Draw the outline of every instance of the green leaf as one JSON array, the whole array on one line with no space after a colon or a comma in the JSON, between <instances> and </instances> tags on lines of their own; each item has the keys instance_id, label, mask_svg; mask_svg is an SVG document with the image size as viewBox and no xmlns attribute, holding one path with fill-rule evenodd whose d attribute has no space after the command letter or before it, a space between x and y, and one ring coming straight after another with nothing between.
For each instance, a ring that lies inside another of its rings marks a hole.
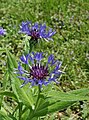
<instances>
[{"instance_id":1,"label":"green leaf","mask_svg":"<svg viewBox=\"0 0 89 120\"><path fill-rule=\"evenodd\" d=\"M67 92L73 94L74 94L78 95L77 94L82 96L83 94L83 96L88 94L89 96L89 88L83 88L81 89L74 90Z\"/></svg>"},{"instance_id":2,"label":"green leaf","mask_svg":"<svg viewBox=\"0 0 89 120\"><path fill-rule=\"evenodd\" d=\"M9 77L9 73L7 69L5 73L4 72L3 83L3 90L5 90L8 84Z\"/></svg>"},{"instance_id":3,"label":"green leaf","mask_svg":"<svg viewBox=\"0 0 89 120\"><path fill-rule=\"evenodd\" d=\"M15 59L14 55L12 55L6 48L7 60L8 69L12 71L14 67L15 69L17 66L16 57Z\"/></svg>"},{"instance_id":4,"label":"green leaf","mask_svg":"<svg viewBox=\"0 0 89 120\"><path fill-rule=\"evenodd\" d=\"M4 91L0 91L0 95L2 96L6 95L4 96L8 96L12 98L16 101L17 101L17 97L16 96L13 92Z\"/></svg>"},{"instance_id":5,"label":"green leaf","mask_svg":"<svg viewBox=\"0 0 89 120\"><path fill-rule=\"evenodd\" d=\"M30 110L28 109L27 108L23 114L22 113L21 120L27 120L28 115L29 117Z\"/></svg>"},{"instance_id":6,"label":"green leaf","mask_svg":"<svg viewBox=\"0 0 89 120\"><path fill-rule=\"evenodd\" d=\"M24 104L28 107L31 108L31 106L33 110L34 106L34 103L31 90L28 85L26 87L26 85L22 88L20 88L21 84L22 84L21 81L22 80L20 80L13 74L11 74L12 86L12 88L15 94L20 102L24 102L22 103Z\"/></svg>"},{"instance_id":7,"label":"green leaf","mask_svg":"<svg viewBox=\"0 0 89 120\"><path fill-rule=\"evenodd\" d=\"M40 104L35 112L35 113L34 117L35 115L38 116L43 116L49 113L54 112L58 110L61 110L66 108L70 106L74 103L78 101L85 100L89 100L89 96L87 96L89 93L89 89L87 88L86 90L85 88L83 89L74 90L69 92L64 93L66 92L55 91L53 90L49 91L47 97L43 97L45 98L43 102L42 100L43 103L40 103Z\"/></svg>"},{"instance_id":8,"label":"green leaf","mask_svg":"<svg viewBox=\"0 0 89 120\"><path fill-rule=\"evenodd\" d=\"M53 90L49 92L48 97L51 97L56 100L67 101L76 101L85 100L89 100L89 95L88 97L89 92L89 88L85 89L74 90L69 92L65 92L55 91Z\"/></svg>"},{"instance_id":9,"label":"green leaf","mask_svg":"<svg viewBox=\"0 0 89 120\"><path fill-rule=\"evenodd\" d=\"M74 103L76 102L74 101L59 101L57 102L53 103L55 104L49 105L49 106L42 109L36 111L34 115L35 116L45 116L46 114L58 111L62 110L70 106ZM48 103L47 102L47 104L48 104Z\"/></svg>"},{"instance_id":10,"label":"green leaf","mask_svg":"<svg viewBox=\"0 0 89 120\"><path fill-rule=\"evenodd\" d=\"M3 112L0 110L0 120L14 120L12 119Z\"/></svg>"},{"instance_id":11,"label":"green leaf","mask_svg":"<svg viewBox=\"0 0 89 120\"><path fill-rule=\"evenodd\" d=\"M0 109L1 109L3 97L0 95Z\"/></svg>"}]
</instances>

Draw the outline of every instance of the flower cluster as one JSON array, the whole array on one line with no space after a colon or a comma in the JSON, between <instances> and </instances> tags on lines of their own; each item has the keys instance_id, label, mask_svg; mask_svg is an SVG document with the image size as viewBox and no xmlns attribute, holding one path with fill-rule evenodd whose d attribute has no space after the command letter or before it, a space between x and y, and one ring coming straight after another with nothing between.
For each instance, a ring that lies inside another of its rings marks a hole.
<instances>
[{"instance_id":1,"label":"flower cluster","mask_svg":"<svg viewBox=\"0 0 89 120\"><path fill-rule=\"evenodd\" d=\"M22 88L25 84L30 83L31 83L31 86L38 85L40 85L40 88L43 84L45 85L49 84L52 81L57 82L57 79L63 72L59 70L61 65L61 62L57 60L55 60L53 55L52 54L49 56L48 57L47 63L42 62L44 58L43 54L42 52L38 52L36 53L33 52L30 54L25 55L27 56L23 55L22 55L20 59L22 61L18 63L18 69L16 69L15 73L18 74L18 78L19 78L24 81L22 85L21 86ZM23 65L24 63L27 69L25 69L24 70Z\"/></svg>"},{"instance_id":2,"label":"flower cluster","mask_svg":"<svg viewBox=\"0 0 89 120\"><path fill-rule=\"evenodd\" d=\"M6 33L6 30L1 27L0 28L0 36L3 35L7 34Z\"/></svg>"},{"instance_id":3,"label":"flower cluster","mask_svg":"<svg viewBox=\"0 0 89 120\"><path fill-rule=\"evenodd\" d=\"M46 25L45 24L41 25L43 24L34 23L32 26L32 23L29 21L25 21L27 22L22 22L22 24L20 26L20 32L27 34L29 37L30 35L32 40L36 40L37 42L37 40L42 38L48 41L51 40L53 39L51 38L56 32L51 29L53 28L50 28L47 32L46 27Z\"/></svg>"}]
</instances>

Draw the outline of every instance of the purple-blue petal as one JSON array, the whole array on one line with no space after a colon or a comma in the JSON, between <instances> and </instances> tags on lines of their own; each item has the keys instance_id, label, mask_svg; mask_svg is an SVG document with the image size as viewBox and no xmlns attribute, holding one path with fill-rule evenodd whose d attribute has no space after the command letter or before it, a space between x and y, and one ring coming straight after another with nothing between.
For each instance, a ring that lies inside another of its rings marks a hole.
<instances>
[{"instance_id":1,"label":"purple-blue petal","mask_svg":"<svg viewBox=\"0 0 89 120\"><path fill-rule=\"evenodd\" d=\"M31 80L31 86L35 86L36 84L37 79L35 78Z\"/></svg>"},{"instance_id":2,"label":"purple-blue petal","mask_svg":"<svg viewBox=\"0 0 89 120\"><path fill-rule=\"evenodd\" d=\"M0 28L0 35L5 35L6 34L6 30L1 27Z\"/></svg>"},{"instance_id":3,"label":"purple-blue petal","mask_svg":"<svg viewBox=\"0 0 89 120\"><path fill-rule=\"evenodd\" d=\"M49 38L50 37L52 36L57 32L55 31L53 32L51 28L48 33Z\"/></svg>"},{"instance_id":4,"label":"purple-blue petal","mask_svg":"<svg viewBox=\"0 0 89 120\"><path fill-rule=\"evenodd\" d=\"M21 76L17 76L18 78L24 81L28 81L29 83L29 78L28 78Z\"/></svg>"},{"instance_id":5,"label":"purple-blue petal","mask_svg":"<svg viewBox=\"0 0 89 120\"><path fill-rule=\"evenodd\" d=\"M26 22L22 22L21 26L20 27L20 31L29 35L31 35L30 28L29 29L29 24L30 24L32 23L28 21Z\"/></svg>"},{"instance_id":6,"label":"purple-blue petal","mask_svg":"<svg viewBox=\"0 0 89 120\"><path fill-rule=\"evenodd\" d=\"M20 63L19 61L18 66L18 72L16 68L16 74L20 74L17 77L25 82L21 85L22 88L25 84L30 83L31 83L31 86L40 85L38 86L42 87L42 85L46 85L53 81L57 83L57 81L55 81L59 78L58 77L64 72L60 71L61 64L63 64L59 61L54 59L54 56L52 54L48 57L47 64L42 64L41 62L43 61L41 61L43 58L43 54L44 53L40 52L35 53L33 52L30 54L25 55L27 56L23 55L22 55L20 59L24 64L28 64L29 69L27 68L29 70L24 69L26 70L24 70ZM48 64L50 64L50 67L53 67L51 68L50 69ZM29 61L31 61L31 65L30 63ZM52 65L54 66L51 66Z\"/></svg>"},{"instance_id":7,"label":"purple-blue petal","mask_svg":"<svg viewBox=\"0 0 89 120\"><path fill-rule=\"evenodd\" d=\"M49 40L51 40L51 36L52 36L57 32L53 31L51 30L53 29L49 29L49 31L46 30L46 24L44 24L42 25L43 24L39 25L41 24L35 23L34 23L33 27L31 23L32 22L27 21L26 22L22 22L22 24L20 26L20 32L24 33L30 36L36 40L42 38Z\"/></svg>"},{"instance_id":8,"label":"purple-blue petal","mask_svg":"<svg viewBox=\"0 0 89 120\"><path fill-rule=\"evenodd\" d=\"M59 62L56 66L55 71L59 70L59 69L61 66L62 62Z\"/></svg>"},{"instance_id":9,"label":"purple-blue petal","mask_svg":"<svg viewBox=\"0 0 89 120\"><path fill-rule=\"evenodd\" d=\"M43 59L43 53L41 52L42 53L37 52L34 57L35 60L40 61Z\"/></svg>"},{"instance_id":10,"label":"purple-blue petal","mask_svg":"<svg viewBox=\"0 0 89 120\"><path fill-rule=\"evenodd\" d=\"M20 87L21 89L24 85L28 84L29 81L24 81L22 85Z\"/></svg>"},{"instance_id":11,"label":"purple-blue petal","mask_svg":"<svg viewBox=\"0 0 89 120\"><path fill-rule=\"evenodd\" d=\"M51 82L47 81L43 81L43 83L45 86L49 84Z\"/></svg>"},{"instance_id":12,"label":"purple-blue petal","mask_svg":"<svg viewBox=\"0 0 89 120\"><path fill-rule=\"evenodd\" d=\"M52 63L53 59L54 61L54 56L51 54L48 58L48 64Z\"/></svg>"},{"instance_id":13,"label":"purple-blue petal","mask_svg":"<svg viewBox=\"0 0 89 120\"><path fill-rule=\"evenodd\" d=\"M39 25L37 24L39 23L34 23L33 27L32 25L32 30L38 30Z\"/></svg>"},{"instance_id":14,"label":"purple-blue petal","mask_svg":"<svg viewBox=\"0 0 89 120\"><path fill-rule=\"evenodd\" d=\"M52 77L51 79L51 76L48 80L49 82L57 80L56 79L56 77Z\"/></svg>"},{"instance_id":15,"label":"purple-blue petal","mask_svg":"<svg viewBox=\"0 0 89 120\"><path fill-rule=\"evenodd\" d=\"M43 84L42 80L38 80L38 84L41 85Z\"/></svg>"},{"instance_id":16,"label":"purple-blue petal","mask_svg":"<svg viewBox=\"0 0 89 120\"><path fill-rule=\"evenodd\" d=\"M24 72L22 66L21 67L20 62L18 62L18 68L19 74L22 74L20 75L24 74Z\"/></svg>"},{"instance_id":17,"label":"purple-blue petal","mask_svg":"<svg viewBox=\"0 0 89 120\"><path fill-rule=\"evenodd\" d=\"M21 56L20 59L23 63L28 64L28 62L29 54L25 55L27 56L23 55Z\"/></svg>"},{"instance_id":18,"label":"purple-blue petal","mask_svg":"<svg viewBox=\"0 0 89 120\"><path fill-rule=\"evenodd\" d=\"M29 58L32 64L34 64L34 58L30 55L29 54Z\"/></svg>"},{"instance_id":19,"label":"purple-blue petal","mask_svg":"<svg viewBox=\"0 0 89 120\"><path fill-rule=\"evenodd\" d=\"M39 30L40 34L43 34L46 30L46 24L42 25L41 24Z\"/></svg>"}]
</instances>

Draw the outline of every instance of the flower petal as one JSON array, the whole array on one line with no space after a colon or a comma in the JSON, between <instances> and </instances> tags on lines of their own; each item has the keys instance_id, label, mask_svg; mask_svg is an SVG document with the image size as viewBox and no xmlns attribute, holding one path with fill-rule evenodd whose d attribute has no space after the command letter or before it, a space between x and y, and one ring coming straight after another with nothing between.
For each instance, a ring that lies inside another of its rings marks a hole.
<instances>
[{"instance_id":1,"label":"flower petal","mask_svg":"<svg viewBox=\"0 0 89 120\"><path fill-rule=\"evenodd\" d=\"M29 54L25 55L27 56L23 55L21 56L20 59L23 63L28 64L28 62Z\"/></svg>"},{"instance_id":2,"label":"flower petal","mask_svg":"<svg viewBox=\"0 0 89 120\"><path fill-rule=\"evenodd\" d=\"M0 28L0 35L5 35L6 34L6 30L1 27Z\"/></svg>"},{"instance_id":3,"label":"flower petal","mask_svg":"<svg viewBox=\"0 0 89 120\"><path fill-rule=\"evenodd\" d=\"M22 75L23 73L24 75L24 70L20 64L20 62L18 62L18 70L19 72L18 73Z\"/></svg>"},{"instance_id":4,"label":"flower petal","mask_svg":"<svg viewBox=\"0 0 89 120\"><path fill-rule=\"evenodd\" d=\"M44 53L40 52L41 53L37 52L34 57L34 59L38 61L38 62L42 60L43 58L43 54Z\"/></svg>"},{"instance_id":5,"label":"flower petal","mask_svg":"<svg viewBox=\"0 0 89 120\"><path fill-rule=\"evenodd\" d=\"M31 24L31 22L29 21L25 21L27 22L22 22L22 24L20 26L20 31L23 33L27 33L25 34L31 35L30 28L29 29L29 24Z\"/></svg>"},{"instance_id":6,"label":"flower petal","mask_svg":"<svg viewBox=\"0 0 89 120\"><path fill-rule=\"evenodd\" d=\"M38 30L38 23L34 23L33 27L32 25L32 30Z\"/></svg>"}]
</instances>

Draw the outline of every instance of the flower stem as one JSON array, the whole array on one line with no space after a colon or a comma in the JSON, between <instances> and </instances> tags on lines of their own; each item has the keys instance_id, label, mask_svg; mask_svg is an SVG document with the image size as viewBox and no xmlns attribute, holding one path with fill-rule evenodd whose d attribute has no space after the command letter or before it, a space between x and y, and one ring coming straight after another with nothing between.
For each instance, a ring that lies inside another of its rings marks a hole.
<instances>
[{"instance_id":1,"label":"flower stem","mask_svg":"<svg viewBox=\"0 0 89 120\"><path fill-rule=\"evenodd\" d=\"M19 103L19 120L21 120L22 108L22 103Z\"/></svg>"},{"instance_id":2,"label":"flower stem","mask_svg":"<svg viewBox=\"0 0 89 120\"><path fill-rule=\"evenodd\" d=\"M29 54L30 52L31 54L32 50L33 52L36 47L37 41L35 39L31 38L29 41Z\"/></svg>"},{"instance_id":3,"label":"flower stem","mask_svg":"<svg viewBox=\"0 0 89 120\"><path fill-rule=\"evenodd\" d=\"M38 89L38 94L36 103L35 107L35 111L36 110L38 103L40 96L41 89L39 84Z\"/></svg>"},{"instance_id":4,"label":"flower stem","mask_svg":"<svg viewBox=\"0 0 89 120\"><path fill-rule=\"evenodd\" d=\"M32 110L29 116L29 118L30 120L34 117L34 113L35 113L38 105L39 97L40 99L40 95L41 89L39 84L38 89L38 94L35 107L35 110ZM28 119L27 118L27 120L28 120Z\"/></svg>"}]
</instances>

